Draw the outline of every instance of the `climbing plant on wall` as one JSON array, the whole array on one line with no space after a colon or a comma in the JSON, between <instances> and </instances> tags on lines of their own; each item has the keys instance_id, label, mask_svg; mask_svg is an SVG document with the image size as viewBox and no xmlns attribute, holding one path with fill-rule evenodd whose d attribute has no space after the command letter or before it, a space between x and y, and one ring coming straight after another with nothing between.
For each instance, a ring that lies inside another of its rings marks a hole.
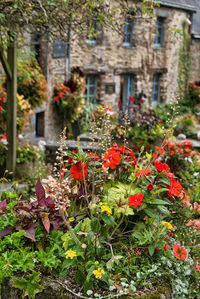
<instances>
[{"instance_id":1,"label":"climbing plant on wall","mask_svg":"<svg viewBox=\"0 0 200 299\"><path fill-rule=\"evenodd\" d=\"M190 52L190 38L189 29L189 25L185 20L182 25L182 42L180 47L179 58L179 62L178 79L179 95L182 100L187 94L188 87L190 76L191 57Z\"/></svg>"}]
</instances>

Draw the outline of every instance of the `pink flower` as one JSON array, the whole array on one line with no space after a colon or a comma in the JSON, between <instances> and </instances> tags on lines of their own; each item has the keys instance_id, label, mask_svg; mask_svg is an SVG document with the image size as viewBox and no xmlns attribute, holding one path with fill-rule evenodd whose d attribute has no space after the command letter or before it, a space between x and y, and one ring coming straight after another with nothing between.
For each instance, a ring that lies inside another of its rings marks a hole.
<instances>
[{"instance_id":1,"label":"pink flower","mask_svg":"<svg viewBox=\"0 0 200 299\"><path fill-rule=\"evenodd\" d=\"M200 232L200 220L192 219L193 220L189 220L189 222L185 225L188 226L193 226L196 230Z\"/></svg>"},{"instance_id":2,"label":"pink flower","mask_svg":"<svg viewBox=\"0 0 200 299\"><path fill-rule=\"evenodd\" d=\"M200 265L198 263L196 266L197 271L200 272Z\"/></svg>"}]
</instances>

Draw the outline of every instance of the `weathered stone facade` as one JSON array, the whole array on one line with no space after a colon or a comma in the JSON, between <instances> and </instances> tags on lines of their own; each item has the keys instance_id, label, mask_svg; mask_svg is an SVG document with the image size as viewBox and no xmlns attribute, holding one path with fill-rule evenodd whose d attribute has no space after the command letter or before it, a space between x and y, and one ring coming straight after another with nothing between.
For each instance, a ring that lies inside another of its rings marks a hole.
<instances>
[{"instance_id":1,"label":"weathered stone facade","mask_svg":"<svg viewBox=\"0 0 200 299\"><path fill-rule=\"evenodd\" d=\"M195 38L192 39L191 52L191 81L200 81L200 37L199 39Z\"/></svg>"},{"instance_id":2,"label":"weathered stone facade","mask_svg":"<svg viewBox=\"0 0 200 299\"><path fill-rule=\"evenodd\" d=\"M184 0L168 1L161 0L161 7L155 9L156 18L137 18L137 15L133 20L133 28L131 32L131 44L127 46L124 42L124 26L122 26L120 34L118 31L106 29L102 30L98 27L98 34L95 42L91 42L88 38L86 33L78 37L72 32L70 61L71 67L75 67L79 66L87 75L95 75L96 81L95 93L96 103L105 103L112 106L115 110L118 106L119 99L126 106L126 96L124 90L128 87L127 78L131 76L132 80L132 89L130 95L136 99L141 93L145 94L148 104L152 106L152 94L155 93L155 86L153 87L154 78L157 73L159 81L159 88L156 87L159 93L158 102L170 102L174 100L178 85L178 77L179 55L182 40L180 35L172 31L182 29L183 22L189 22L195 10L191 5L186 4L194 0L188 0L181 4ZM57 110L52 100L53 88L57 82L62 82L68 78L68 71L67 46L64 54L58 59L54 54L52 41L43 42L41 49L41 66L46 76L49 89L49 101L42 107L35 112L36 114L44 111L44 121L45 125L44 136L35 138L36 116L31 117L31 123L27 128L26 136L30 142L37 143L39 139L44 139L48 142L54 142L59 140L59 135L63 127L63 117ZM200 66L200 40L193 37L191 47L192 63L191 80L199 80ZM157 24L159 18L163 21L162 36L162 43L156 46L155 41L157 33ZM174 5L175 2L181 5ZM191 33L192 25L189 28Z\"/></svg>"}]
</instances>

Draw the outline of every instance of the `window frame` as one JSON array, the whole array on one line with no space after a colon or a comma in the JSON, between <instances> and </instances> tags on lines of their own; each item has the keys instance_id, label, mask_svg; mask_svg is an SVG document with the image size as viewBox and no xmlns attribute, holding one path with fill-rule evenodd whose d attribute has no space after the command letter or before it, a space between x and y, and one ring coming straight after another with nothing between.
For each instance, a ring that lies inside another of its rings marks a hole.
<instances>
[{"instance_id":1,"label":"window frame","mask_svg":"<svg viewBox=\"0 0 200 299\"><path fill-rule=\"evenodd\" d=\"M125 110L133 104L129 101L129 97L134 97L134 95L135 75L131 73L125 73L121 75L121 76L123 80L123 89L121 86L120 98L121 96L123 110Z\"/></svg>"},{"instance_id":2,"label":"window frame","mask_svg":"<svg viewBox=\"0 0 200 299\"><path fill-rule=\"evenodd\" d=\"M165 19L166 19L165 17L157 16L156 24L156 28L154 44L157 47L163 47L164 39Z\"/></svg>"},{"instance_id":3,"label":"window frame","mask_svg":"<svg viewBox=\"0 0 200 299\"><path fill-rule=\"evenodd\" d=\"M93 20L88 23L88 27L91 28L93 28L93 34L95 35L89 36L88 32L87 31L87 35L86 42L89 44L93 44L93 45L97 44L97 36L99 29L98 23L99 24L97 19L95 19Z\"/></svg>"},{"instance_id":4,"label":"window frame","mask_svg":"<svg viewBox=\"0 0 200 299\"><path fill-rule=\"evenodd\" d=\"M162 74L160 73L154 73L153 78L152 94L152 105L157 105L160 101L160 88L161 78Z\"/></svg>"},{"instance_id":5,"label":"window frame","mask_svg":"<svg viewBox=\"0 0 200 299\"><path fill-rule=\"evenodd\" d=\"M133 44L133 33L134 23L132 18L128 16L126 18L125 16L124 24L124 28L123 45L125 47L131 47Z\"/></svg>"},{"instance_id":6,"label":"window frame","mask_svg":"<svg viewBox=\"0 0 200 299\"><path fill-rule=\"evenodd\" d=\"M94 104L96 104L96 99L97 83L97 75L95 74L87 74L86 77L86 83L87 87L85 91L85 100L90 102ZM94 92L92 95L90 92L90 88L94 88ZM92 78L93 76L94 82L95 83L90 83L90 82Z\"/></svg>"}]
</instances>

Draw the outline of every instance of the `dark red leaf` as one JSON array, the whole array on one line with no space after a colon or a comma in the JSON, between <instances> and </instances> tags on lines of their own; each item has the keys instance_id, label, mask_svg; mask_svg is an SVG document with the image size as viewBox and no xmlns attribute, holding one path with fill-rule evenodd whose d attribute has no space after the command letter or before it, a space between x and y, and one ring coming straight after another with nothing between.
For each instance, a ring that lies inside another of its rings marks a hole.
<instances>
[{"instance_id":1,"label":"dark red leaf","mask_svg":"<svg viewBox=\"0 0 200 299\"><path fill-rule=\"evenodd\" d=\"M40 181L40 179L39 177L35 187L36 191L37 201L38 199L38 205L46 208L47 207L45 203L45 191Z\"/></svg>"},{"instance_id":2,"label":"dark red leaf","mask_svg":"<svg viewBox=\"0 0 200 299\"><path fill-rule=\"evenodd\" d=\"M5 228L4 230L0 232L0 238L1 238L12 233L12 230L9 228Z\"/></svg>"},{"instance_id":3,"label":"dark red leaf","mask_svg":"<svg viewBox=\"0 0 200 299\"><path fill-rule=\"evenodd\" d=\"M35 241L35 227L39 225L35 223L30 223L26 228L24 227L18 227L17 230L24 230L26 232L25 236L30 239L34 241Z\"/></svg>"},{"instance_id":4,"label":"dark red leaf","mask_svg":"<svg viewBox=\"0 0 200 299\"><path fill-rule=\"evenodd\" d=\"M55 201L50 198L52 197L48 196L45 200L45 202L47 206L47 207L51 209L52 207L53 209L55 205Z\"/></svg>"},{"instance_id":5,"label":"dark red leaf","mask_svg":"<svg viewBox=\"0 0 200 299\"><path fill-rule=\"evenodd\" d=\"M6 199L5 199L1 202L0 203L0 210L4 211L6 209L7 205Z\"/></svg>"},{"instance_id":6,"label":"dark red leaf","mask_svg":"<svg viewBox=\"0 0 200 299\"><path fill-rule=\"evenodd\" d=\"M41 214L42 222L47 232L49 233L50 225L50 221L48 215L50 214L46 213L43 213Z\"/></svg>"},{"instance_id":7,"label":"dark red leaf","mask_svg":"<svg viewBox=\"0 0 200 299\"><path fill-rule=\"evenodd\" d=\"M57 231L59 226L59 220L58 219L54 221L49 222L52 224L52 225L55 231Z\"/></svg>"}]
</instances>

